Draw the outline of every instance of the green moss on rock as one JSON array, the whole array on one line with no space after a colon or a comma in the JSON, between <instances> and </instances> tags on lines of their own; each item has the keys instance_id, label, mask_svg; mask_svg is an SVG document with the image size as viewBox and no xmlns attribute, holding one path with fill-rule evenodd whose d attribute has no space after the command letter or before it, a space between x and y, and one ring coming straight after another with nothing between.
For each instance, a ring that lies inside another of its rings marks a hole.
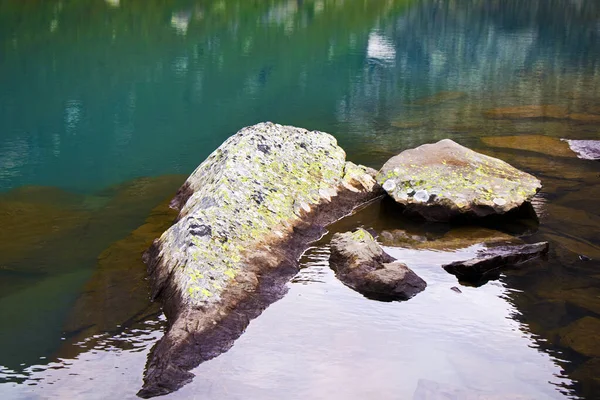
<instances>
[{"instance_id":1,"label":"green moss on rock","mask_svg":"<svg viewBox=\"0 0 600 400\"><path fill-rule=\"evenodd\" d=\"M287 237L295 223L318 204L331 201L342 188L358 191L371 191L375 186L374 171L345 161L345 153L333 136L325 133L269 123L262 123L241 130L217 149L193 172L184 185L192 194L181 208L178 222L163 234L159 240L161 263L168 269L166 273L185 301L192 306L203 306L218 301L227 285L235 285L237 276L244 267L245 252L249 249L269 244L268 240Z\"/></svg>"}]
</instances>

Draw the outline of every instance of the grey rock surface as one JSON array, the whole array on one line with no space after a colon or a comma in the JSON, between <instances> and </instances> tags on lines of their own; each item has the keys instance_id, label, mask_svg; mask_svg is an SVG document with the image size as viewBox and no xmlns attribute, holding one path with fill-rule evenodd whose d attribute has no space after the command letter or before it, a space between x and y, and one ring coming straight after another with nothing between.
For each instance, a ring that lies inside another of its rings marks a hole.
<instances>
[{"instance_id":1,"label":"grey rock surface","mask_svg":"<svg viewBox=\"0 0 600 400\"><path fill-rule=\"evenodd\" d=\"M459 216L469 216L482 217L495 214L503 214L515 209L530 201L541 188L541 182L533 176L515 168L504 161L475 152L449 139L445 139L433 144L427 144L403 152L387 161L377 175L377 180L394 200L407 208L411 212L415 212L428 220L437 221L447 221Z\"/></svg>"}]
</instances>

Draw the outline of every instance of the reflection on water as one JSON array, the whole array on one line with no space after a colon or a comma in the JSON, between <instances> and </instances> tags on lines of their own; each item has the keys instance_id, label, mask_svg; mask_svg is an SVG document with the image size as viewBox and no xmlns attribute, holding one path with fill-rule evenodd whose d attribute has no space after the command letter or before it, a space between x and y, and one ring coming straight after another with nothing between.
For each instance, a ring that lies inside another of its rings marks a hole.
<instances>
[{"instance_id":1,"label":"reflection on water","mask_svg":"<svg viewBox=\"0 0 600 400\"><path fill-rule=\"evenodd\" d=\"M545 186L533 204L540 220L497 221L475 229L410 221L398 216L388 202L374 204L331 228L333 233L363 226L375 229L389 253L405 262L429 283L426 291L405 303L381 303L368 300L339 283L327 264L329 235L308 251L286 297L265 310L229 352L196 368L197 379L170 398L422 398L428 393L512 398L596 398L600 390L600 318L600 214L595 202L600 196L600 163L577 159L560 139L598 139L600 127L600 6L593 0L472 1L428 0L365 1L303 0L260 2L233 0L116 1L112 0L22 2L0 1L0 198L0 381L1 398L133 398L140 385L146 354L165 326L156 306L147 302L147 289L140 253L174 218L161 204L185 178L163 174L188 173L228 136L243 126L267 119L331 132L347 150L349 159L376 167L401 150L447 137L539 176ZM478 288L463 286L439 265L471 256L482 240L517 236L528 242L550 241L549 259L503 273L499 279ZM140 176L162 176L155 179L130 180Z\"/></svg>"}]
</instances>

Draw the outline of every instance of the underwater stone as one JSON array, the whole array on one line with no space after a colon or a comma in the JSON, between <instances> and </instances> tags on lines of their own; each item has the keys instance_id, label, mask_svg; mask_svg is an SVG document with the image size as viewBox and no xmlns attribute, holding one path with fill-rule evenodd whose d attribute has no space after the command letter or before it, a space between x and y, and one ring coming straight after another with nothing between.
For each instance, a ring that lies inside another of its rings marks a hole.
<instances>
[{"instance_id":1,"label":"underwater stone","mask_svg":"<svg viewBox=\"0 0 600 400\"><path fill-rule=\"evenodd\" d=\"M428 220L437 221L447 221L459 216L482 217L495 214L503 214L519 207L532 199L541 188L541 182L531 175L517 169L501 160L478 153L460 145L449 139L445 139L433 144L427 144L403 152L387 161L377 175L377 181L381 184L391 181L395 182L395 190L386 191L410 213L416 213ZM404 192L415 193L413 197L400 195ZM434 191L436 196L430 196Z\"/></svg>"},{"instance_id":2,"label":"underwater stone","mask_svg":"<svg viewBox=\"0 0 600 400\"><path fill-rule=\"evenodd\" d=\"M262 123L241 130L229 138L192 173L171 202L171 206L179 211L178 221L161 236L144 255L150 276L153 298L161 299L169 324L169 329L150 354L142 390L137 394L142 397L151 397L172 392L190 381L193 376L189 370L229 349L245 329L251 319L259 315L262 310L285 294L287 281L298 271L298 259L311 242L319 239L325 232L325 226L352 212L354 208L385 193L373 178L377 171L345 161L345 153L333 136L326 133L270 123Z\"/></svg>"}]
</instances>

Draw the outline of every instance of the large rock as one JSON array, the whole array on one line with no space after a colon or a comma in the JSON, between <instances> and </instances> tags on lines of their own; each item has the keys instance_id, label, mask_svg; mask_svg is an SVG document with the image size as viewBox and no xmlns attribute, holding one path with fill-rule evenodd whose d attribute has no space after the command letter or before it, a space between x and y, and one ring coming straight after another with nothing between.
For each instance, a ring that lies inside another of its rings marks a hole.
<instances>
[{"instance_id":1,"label":"large rock","mask_svg":"<svg viewBox=\"0 0 600 400\"><path fill-rule=\"evenodd\" d=\"M285 295L287 282L298 270L298 258L311 242L320 238L325 226L348 214L357 206L383 194L374 179L375 171L345 161L345 154L330 134L268 123L263 123L241 130L212 153L189 177L172 202L172 206L180 210L178 222L157 239L145 255L154 296L161 298L169 324L169 329L150 354L140 397L149 397L169 393L191 380L193 375L188 371L199 364L228 350L245 329L250 319L256 317L265 307Z\"/></svg>"},{"instance_id":2,"label":"large rock","mask_svg":"<svg viewBox=\"0 0 600 400\"><path fill-rule=\"evenodd\" d=\"M600 140L569 140L565 139L569 146L572 151L576 153L579 158L591 160L600 160Z\"/></svg>"},{"instance_id":3,"label":"large rock","mask_svg":"<svg viewBox=\"0 0 600 400\"><path fill-rule=\"evenodd\" d=\"M383 166L377 176L377 180L390 195L399 203L406 206L408 212L416 212L428 220L439 221L446 221L458 216L473 216L482 217L494 214L503 214L519 207L524 203L530 201L541 188L541 182L534 177L513 167L505 162L473 151L448 139L444 139L434 144L426 144L411 150L407 150L392 158Z\"/></svg>"},{"instance_id":4,"label":"large rock","mask_svg":"<svg viewBox=\"0 0 600 400\"><path fill-rule=\"evenodd\" d=\"M331 241L331 247L330 264L342 282L359 292L367 296L387 300L406 300L414 296L426 288L426 282L417 275L403 263L398 262L384 251L377 243L370 233L360 227L353 232L339 233L334 235Z\"/></svg>"},{"instance_id":5,"label":"large rock","mask_svg":"<svg viewBox=\"0 0 600 400\"><path fill-rule=\"evenodd\" d=\"M477 280L492 272L504 267L517 265L537 258L547 253L549 246L548 242L540 242L540 243L521 245L497 245L482 249L478 252L477 256L469 260L453 262L442 266L446 271L456 276L460 279Z\"/></svg>"}]
</instances>

